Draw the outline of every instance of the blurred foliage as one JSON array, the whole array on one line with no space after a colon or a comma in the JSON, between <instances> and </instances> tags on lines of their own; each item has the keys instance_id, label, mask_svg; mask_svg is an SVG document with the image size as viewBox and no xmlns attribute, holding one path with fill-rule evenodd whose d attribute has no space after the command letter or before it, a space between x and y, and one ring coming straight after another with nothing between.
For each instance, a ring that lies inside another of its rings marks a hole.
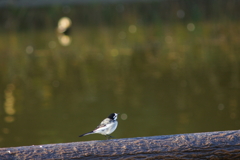
<instances>
[{"instance_id":1,"label":"blurred foliage","mask_svg":"<svg viewBox=\"0 0 240 160\"><path fill-rule=\"evenodd\" d=\"M230 0L226 1L222 0L196 0L192 1L180 0L172 0L170 1L166 0L164 1L154 2L124 3L93 3L78 5L63 5L32 7L22 7L17 7L13 5L7 7L1 8L0 15L1 26L5 29L20 29L39 28L37 29L54 27L61 16L68 16L73 20L75 25L87 26L98 25L111 25L116 26L121 25L123 21L126 23L136 23L144 25L149 25L159 23L170 23L187 22L189 21L196 22L204 20L205 21L239 20L240 11L239 10L240 2L237 0ZM177 16L177 11L183 10L185 14L184 18L180 20Z\"/></svg>"}]
</instances>

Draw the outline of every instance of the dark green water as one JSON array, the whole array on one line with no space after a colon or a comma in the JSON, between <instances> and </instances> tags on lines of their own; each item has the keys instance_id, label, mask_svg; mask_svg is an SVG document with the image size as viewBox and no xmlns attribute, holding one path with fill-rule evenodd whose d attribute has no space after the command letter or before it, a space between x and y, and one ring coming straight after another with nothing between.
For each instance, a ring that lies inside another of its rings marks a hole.
<instances>
[{"instance_id":1,"label":"dark green water","mask_svg":"<svg viewBox=\"0 0 240 160\"><path fill-rule=\"evenodd\" d=\"M81 138L77 136L95 128L101 121L112 112L120 112L118 129L111 135L117 138L122 138L200 132L239 129L240 123L240 52L240 27L239 18L233 16L238 10L236 1L230 1L225 5L221 0L215 9L211 10L211 3L215 2L191 4L181 1L177 3L165 2L142 4L130 4L92 5L89 10L80 6L73 6L26 9L19 8L2 10L6 18L1 17L0 46L0 147L31 145L105 139L102 135L91 135ZM69 44L64 46L59 41L59 35L56 31L58 20L64 16L69 17L72 21L72 27L69 36L71 40Z\"/></svg>"}]
</instances>

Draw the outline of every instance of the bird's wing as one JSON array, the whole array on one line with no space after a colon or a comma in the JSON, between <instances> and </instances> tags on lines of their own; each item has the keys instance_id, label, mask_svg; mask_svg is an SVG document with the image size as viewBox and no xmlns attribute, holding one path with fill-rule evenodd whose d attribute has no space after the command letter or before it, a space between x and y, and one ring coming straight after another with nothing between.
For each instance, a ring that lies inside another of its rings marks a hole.
<instances>
[{"instance_id":1,"label":"bird's wing","mask_svg":"<svg viewBox=\"0 0 240 160\"><path fill-rule=\"evenodd\" d=\"M101 128L106 126L112 121L108 118L105 119L97 126L95 130L99 128Z\"/></svg>"},{"instance_id":2,"label":"bird's wing","mask_svg":"<svg viewBox=\"0 0 240 160\"><path fill-rule=\"evenodd\" d=\"M110 121L111 122L112 121L108 118L104 119L100 124L100 125L97 126L93 131L94 133L98 133L101 132L109 127L109 125L111 125Z\"/></svg>"}]
</instances>

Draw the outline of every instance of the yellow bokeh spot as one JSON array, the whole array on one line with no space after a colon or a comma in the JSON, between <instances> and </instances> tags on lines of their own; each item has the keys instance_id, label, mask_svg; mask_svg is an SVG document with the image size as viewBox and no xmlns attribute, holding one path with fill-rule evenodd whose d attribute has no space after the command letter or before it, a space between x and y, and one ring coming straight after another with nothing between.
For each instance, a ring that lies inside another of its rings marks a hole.
<instances>
[{"instance_id":1,"label":"yellow bokeh spot","mask_svg":"<svg viewBox=\"0 0 240 160\"><path fill-rule=\"evenodd\" d=\"M114 57L118 56L119 52L117 49L112 49L111 51L111 55Z\"/></svg>"},{"instance_id":2,"label":"yellow bokeh spot","mask_svg":"<svg viewBox=\"0 0 240 160\"><path fill-rule=\"evenodd\" d=\"M13 116L7 116L4 118L5 122L10 123L14 121L15 120Z\"/></svg>"},{"instance_id":3,"label":"yellow bokeh spot","mask_svg":"<svg viewBox=\"0 0 240 160\"><path fill-rule=\"evenodd\" d=\"M137 27L134 25L130 25L129 28L129 32L131 33L135 33L137 31Z\"/></svg>"}]
</instances>

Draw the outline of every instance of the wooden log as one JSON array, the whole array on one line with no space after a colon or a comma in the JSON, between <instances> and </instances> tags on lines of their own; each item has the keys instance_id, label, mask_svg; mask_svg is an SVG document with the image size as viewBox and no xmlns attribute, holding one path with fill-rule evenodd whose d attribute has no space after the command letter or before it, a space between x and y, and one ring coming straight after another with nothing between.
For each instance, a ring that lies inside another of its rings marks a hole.
<instances>
[{"instance_id":1,"label":"wooden log","mask_svg":"<svg viewBox=\"0 0 240 160\"><path fill-rule=\"evenodd\" d=\"M210 159L214 160L219 159L240 159L240 129L235 131L229 131L211 132L201 133L185 134L171 135L147 137L116 139L96 141L75 142L71 143L50 144L44 145L28 146L5 148L0 148L0 160L7 159L45 159L89 159L93 160L98 159Z\"/></svg>"}]
</instances>

